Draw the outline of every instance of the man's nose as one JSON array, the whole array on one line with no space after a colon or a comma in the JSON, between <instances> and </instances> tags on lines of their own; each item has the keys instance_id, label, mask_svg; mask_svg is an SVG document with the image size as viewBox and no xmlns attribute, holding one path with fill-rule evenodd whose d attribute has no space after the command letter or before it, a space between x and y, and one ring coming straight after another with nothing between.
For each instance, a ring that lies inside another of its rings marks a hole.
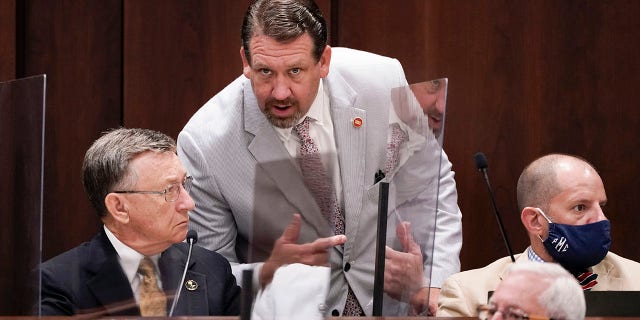
<instances>
[{"instance_id":1,"label":"man's nose","mask_svg":"<svg viewBox=\"0 0 640 320\"><path fill-rule=\"evenodd\" d=\"M277 100L284 100L288 98L291 94L290 86L290 82L286 77L282 76L279 76L275 79L274 83L272 95Z\"/></svg>"},{"instance_id":2,"label":"man's nose","mask_svg":"<svg viewBox=\"0 0 640 320\"><path fill-rule=\"evenodd\" d=\"M588 223L601 222L599 221L607 220L607 218L604 212L600 206L597 206L596 210L594 211L593 216L589 219Z\"/></svg>"},{"instance_id":3,"label":"man's nose","mask_svg":"<svg viewBox=\"0 0 640 320\"><path fill-rule=\"evenodd\" d=\"M195 203L193 199L187 191L181 186L181 191L176 204L178 207L179 211L185 210L192 211L195 207Z\"/></svg>"}]
</instances>

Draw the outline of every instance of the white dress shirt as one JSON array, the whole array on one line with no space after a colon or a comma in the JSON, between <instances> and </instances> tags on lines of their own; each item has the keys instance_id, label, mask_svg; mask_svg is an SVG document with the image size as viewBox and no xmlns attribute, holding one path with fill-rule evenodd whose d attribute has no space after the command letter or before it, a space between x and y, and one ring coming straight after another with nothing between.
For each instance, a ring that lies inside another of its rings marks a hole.
<instances>
[{"instance_id":1,"label":"white dress shirt","mask_svg":"<svg viewBox=\"0 0 640 320\"><path fill-rule=\"evenodd\" d=\"M139 290L143 276L137 272L140 262L145 256L143 255L121 242L105 225L104 229L108 238L116 251L118 255L118 260L131 286L136 302L139 302ZM162 283L158 267L158 261L160 254L150 256L150 257L154 264L158 275L157 279L159 288L162 289Z\"/></svg>"},{"instance_id":2,"label":"white dress shirt","mask_svg":"<svg viewBox=\"0 0 640 320\"><path fill-rule=\"evenodd\" d=\"M340 170L334 134L334 130L330 108L330 98L328 92L324 89L323 82L320 81L318 92L315 99L306 115L301 118L296 125L302 122L307 117L311 118L309 134L316 144L321 154L322 162L332 181L338 202L342 208L344 207L342 203L342 184L340 178ZM289 154L295 159L300 145L300 139L293 131L293 127L289 128L279 128L274 126L278 136L282 141ZM296 165L299 170L299 166L296 160Z\"/></svg>"}]
</instances>

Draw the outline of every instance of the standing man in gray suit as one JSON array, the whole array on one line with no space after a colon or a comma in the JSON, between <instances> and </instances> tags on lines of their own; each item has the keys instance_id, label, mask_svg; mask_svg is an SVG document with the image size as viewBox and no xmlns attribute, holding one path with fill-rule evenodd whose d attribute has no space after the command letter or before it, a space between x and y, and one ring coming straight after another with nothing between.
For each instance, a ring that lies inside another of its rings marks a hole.
<instances>
[{"instance_id":1,"label":"standing man in gray suit","mask_svg":"<svg viewBox=\"0 0 640 320\"><path fill-rule=\"evenodd\" d=\"M330 252L331 281L325 309L327 316L372 314L378 185L373 177L386 166L392 89L408 85L401 65L397 60L365 52L343 48L332 48L327 45L327 26L321 11L312 0L257 0L249 8L243 22L240 54L243 64L243 74L211 99L192 117L178 137L178 153L194 180L192 195L197 205L192 212L191 226L199 232L199 243L226 256L234 266L236 275L245 267L254 267L254 283L268 284L278 266L293 263L326 264L326 254ZM389 219L396 242L387 246L384 285L386 295L384 312L391 314L434 314L440 285L445 278L460 270L459 253L462 241L461 218L451 164L430 132L420 148L408 149L414 158L401 157L399 170L387 173L387 178L425 176L421 183L404 193L402 202L393 205L419 217L411 224L401 219ZM334 194L330 197L340 215L331 217L341 223L328 223L322 202L312 190L297 159L306 140L295 128L304 123L309 125L308 133L322 157L322 166ZM435 237L435 245L416 244L413 234ZM392 217L403 216L392 209ZM430 168L418 167L430 163Z\"/></svg>"}]
</instances>

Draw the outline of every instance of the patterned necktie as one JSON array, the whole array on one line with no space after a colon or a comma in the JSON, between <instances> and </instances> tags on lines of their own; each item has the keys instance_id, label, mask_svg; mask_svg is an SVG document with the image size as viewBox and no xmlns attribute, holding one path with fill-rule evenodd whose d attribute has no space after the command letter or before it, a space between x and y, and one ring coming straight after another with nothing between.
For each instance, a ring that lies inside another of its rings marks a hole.
<instances>
[{"instance_id":1,"label":"patterned necktie","mask_svg":"<svg viewBox=\"0 0 640 320\"><path fill-rule=\"evenodd\" d=\"M387 146L387 150L385 168L385 174L388 176L398 166L399 160L399 153L400 147L404 142L408 140L408 134L400 128L399 123L394 123L390 125L391 134L389 143Z\"/></svg>"},{"instance_id":2,"label":"patterned necktie","mask_svg":"<svg viewBox=\"0 0 640 320\"><path fill-rule=\"evenodd\" d=\"M598 283L596 279L598 275L592 272L587 271L587 272L582 273L575 275L579 283L582 287L584 291L589 291Z\"/></svg>"},{"instance_id":3,"label":"patterned necktie","mask_svg":"<svg viewBox=\"0 0 640 320\"><path fill-rule=\"evenodd\" d=\"M142 279L139 290L139 302L141 314L143 316L166 316L166 309L167 299L165 293L159 288L154 263L149 257L145 257L141 261L137 272L142 275Z\"/></svg>"},{"instance_id":4,"label":"patterned necktie","mask_svg":"<svg viewBox=\"0 0 640 320\"><path fill-rule=\"evenodd\" d=\"M335 235L345 234L345 223L330 179L323 166L319 149L309 134L309 123L310 118L306 117L304 121L294 127L294 131L300 139L300 146L298 152L298 159L303 177L306 185L310 190L320 208L322 213L332 226Z\"/></svg>"},{"instance_id":5,"label":"patterned necktie","mask_svg":"<svg viewBox=\"0 0 640 320\"><path fill-rule=\"evenodd\" d=\"M300 139L300 146L298 152L298 159L305 183L313 195L323 214L329 221L336 235L345 234L345 223L331 181L323 165L318 147L309 134L309 128L310 118L306 117L302 122L294 127L294 131ZM353 292L350 286L348 286L348 293L343 316L356 316L365 315Z\"/></svg>"}]
</instances>

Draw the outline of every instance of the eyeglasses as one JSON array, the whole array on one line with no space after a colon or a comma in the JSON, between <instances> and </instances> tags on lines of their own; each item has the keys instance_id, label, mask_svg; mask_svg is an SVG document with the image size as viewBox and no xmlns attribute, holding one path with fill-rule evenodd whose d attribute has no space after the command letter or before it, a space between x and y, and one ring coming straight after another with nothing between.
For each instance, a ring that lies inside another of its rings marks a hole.
<instances>
[{"instance_id":1,"label":"eyeglasses","mask_svg":"<svg viewBox=\"0 0 640 320\"><path fill-rule=\"evenodd\" d=\"M528 315L523 311L519 309L515 308L507 308L505 311L499 310L493 305L482 305L477 308L478 318L481 320L485 320L493 318L496 313L500 312L502 316L502 319L513 320L554 320L547 317L542 316Z\"/></svg>"},{"instance_id":2,"label":"eyeglasses","mask_svg":"<svg viewBox=\"0 0 640 320\"><path fill-rule=\"evenodd\" d=\"M189 193L192 186L193 178L192 176L187 176L182 183L173 184L169 186L169 187L162 191L141 191L123 190L113 191L113 193L141 194L153 194L164 195L166 202L174 202L179 198L181 189L180 186L185 189L186 192Z\"/></svg>"}]
</instances>

